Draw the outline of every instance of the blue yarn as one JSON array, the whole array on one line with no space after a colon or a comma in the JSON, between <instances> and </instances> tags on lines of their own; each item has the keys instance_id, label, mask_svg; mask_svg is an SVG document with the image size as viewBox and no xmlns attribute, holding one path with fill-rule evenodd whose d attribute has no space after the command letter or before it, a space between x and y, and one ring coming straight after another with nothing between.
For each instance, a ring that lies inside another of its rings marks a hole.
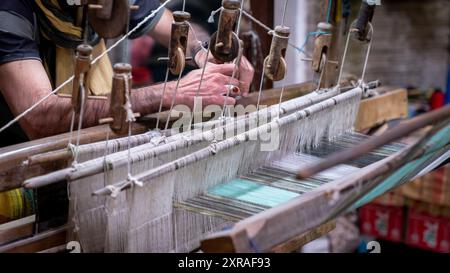
<instances>
[{"instance_id":1,"label":"blue yarn","mask_svg":"<svg viewBox=\"0 0 450 273\"><path fill-rule=\"evenodd\" d=\"M262 253L257 246L255 242L251 239L249 239L249 243L252 250L256 253Z\"/></svg>"},{"instance_id":2,"label":"blue yarn","mask_svg":"<svg viewBox=\"0 0 450 273\"><path fill-rule=\"evenodd\" d=\"M320 31L316 31L314 32L309 32L306 36L305 42L303 44L300 48L298 47L293 47L297 50L301 52L306 54L305 47L306 47L310 37L315 36L327 34L330 34L327 32Z\"/></svg>"},{"instance_id":3,"label":"blue yarn","mask_svg":"<svg viewBox=\"0 0 450 273\"><path fill-rule=\"evenodd\" d=\"M333 0L329 0L328 12L327 17L327 23L330 23L331 17L331 13Z\"/></svg>"},{"instance_id":4,"label":"blue yarn","mask_svg":"<svg viewBox=\"0 0 450 273\"><path fill-rule=\"evenodd\" d=\"M450 68L448 71L447 84L446 93L445 104L450 104Z\"/></svg>"}]
</instances>

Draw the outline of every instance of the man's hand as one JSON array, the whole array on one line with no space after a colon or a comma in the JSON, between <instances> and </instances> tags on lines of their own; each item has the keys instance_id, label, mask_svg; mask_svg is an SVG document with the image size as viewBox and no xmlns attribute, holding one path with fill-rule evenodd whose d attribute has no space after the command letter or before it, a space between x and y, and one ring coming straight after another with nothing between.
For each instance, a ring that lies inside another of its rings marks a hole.
<instances>
[{"instance_id":1,"label":"man's hand","mask_svg":"<svg viewBox=\"0 0 450 273\"><path fill-rule=\"evenodd\" d=\"M251 84L253 80L254 74L254 69L251 63L247 60L245 56L242 56L239 67L238 74L240 84L239 86L241 90L242 94L242 96L247 96L249 92Z\"/></svg>"},{"instance_id":2,"label":"man's hand","mask_svg":"<svg viewBox=\"0 0 450 273\"><path fill-rule=\"evenodd\" d=\"M208 63L205 72L199 91L199 87L202 71L202 69L198 69L191 72L181 79L179 85L175 101L175 105L183 104L188 106L192 109L194 105L194 99L198 93L198 97L202 97L202 102L203 106L212 105L216 105L223 106L224 102L227 105L235 105L235 99L231 97L226 98L227 90L227 85L231 84L238 86L240 81L231 78L235 65L233 64L224 64L220 65ZM167 86L167 92L163 102L164 108L170 108L173 96L176 86L176 82L170 82Z\"/></svg>"},{"instance_id":3,"label":"man's hand","mask_svg":"<svg viewBox=\"0 0 450 273\"><path fill-rule=\"evenodd\" d=\"M243 55L240 61L239 67L237 67L235 73L234 78L239 80L239 84L235 86L239 87L241 96L246 96L249 92L250 86L253 80L254 74L254 69L251 63ZM209 63L218 64L211 53L207 54L206 50L200 50L195 57L195 61L199 67L203 67L205 63ZM206 61L206 55L208 55L208 60ZM235 65L233 64L233 71Z\"/></svg>"}]
</instances>

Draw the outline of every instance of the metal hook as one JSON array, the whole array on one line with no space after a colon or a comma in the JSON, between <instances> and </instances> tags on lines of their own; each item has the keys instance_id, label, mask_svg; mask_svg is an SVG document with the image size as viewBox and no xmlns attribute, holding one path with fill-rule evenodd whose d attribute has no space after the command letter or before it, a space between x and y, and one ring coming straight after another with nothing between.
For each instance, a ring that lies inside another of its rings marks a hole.
<instances>
[{"instance_id":1,"label":"metal hook","mask_svg":"<svg viewBox=\"0 0 450 273\"><path fill-rule=\"evenodd\" d=\"M370 37L372 38L364 40L368 42L368 46L364 63L364 65L362 73L360 83L360 87L362 83L363 83L369 57L372 45L373 39L372 40L374 30L373 26L370 22L368 23L369 29L369 30L367 34L368 36L370 33ZM356 29L351 28L350 32L347 37L346 43L342 60L341 66L337 83L337 86L340 86L340 82L342 77L343 69L345 62L347 56L350 38L352 36L352 32L359 31Z\"/></svg>"},{"instance_id":2,"label":"metal hook","mask_svg":"<svg viewBox=\"0 0 450 273\"><path fill-rule=\"evenodd\" d=\"M114 65L114 72L111 96L110 101L110 117L108 118L102 119L98 122L101 124L110 124L110 127L113 132L119 135L124 135L128 133L130 120L130 111L129 107L131 107L129 99L131 94L131 65L124 63L119 63ZM140 113L133 113L135 118L140 117Z\"/></svg>"},{"instance_id":3,"label":"metal hook","mask_svg":"<svg viewBox=\"0 0 450 273\"><path fill-rule=\"evenodd\" d=\"M239 13L240 6L241 4L239 0L223 0L222 4L222 8L219 21L218 30L211 37L211 44L210 49L213 56L218 60L222 62L230 62L236 58L239 53L239 49L240 45L238 36L234 32L235 27L236 23Z\"/></svg>"},{"instance_id":4,"label":"metal hook","mask_svg":"<svg viewBox=\"0 0 450 273\"><path fill-rule=\"evenodd\" d=\"M288 45L290 32L290 28L285 26L277 26L274 31L273 34L271 46L269 56L266 57L264 69L265 75L270 79L274 81L280 81L285 77L286 73L287 67L285 59L286 50Z\"/></svg>"}]
</instances>

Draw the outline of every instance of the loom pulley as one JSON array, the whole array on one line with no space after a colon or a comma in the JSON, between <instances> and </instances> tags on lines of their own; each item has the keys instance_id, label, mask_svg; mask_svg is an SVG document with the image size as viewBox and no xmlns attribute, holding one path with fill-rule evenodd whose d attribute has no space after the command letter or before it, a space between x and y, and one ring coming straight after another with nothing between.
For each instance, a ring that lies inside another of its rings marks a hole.
<instances>
[{"instance_id":1,"label":"loom pulley","mask_svg":"<svg viewBox=\"0 0 450 273\"><path fill-rule=\"evenodd\" d=\"M92 53L92 47L86 44L82 44L77 47L76 51L75 66L75 70L73 83L72 94L72 106L75 113L80 113L83 103L87 100L86 88L81 87L88 81L88 72L89 72ZM81 94L82 91L85 94Z\"/></svg>"},{"instance_id":2,"label":"loom pulley","mask_svg":"<svg viewBox=\"0 0 450 273\"><path fill-rule=\"evenodd\" d=\"M331 46L332 38L332 33L331 33L333 26L328 23L322 22L318 24L318 31L319 33L315 40L313 56L312 61L312 68L315 72L320 73L324 69L326 64L332 62L327 60L324 63L322 59L324 53L327 57Z\"/></svg>"},{"instance_id":3,"label":"loom pulley","mask_svg":"<svg viewBox=\"0 0 450 273\"><path fill-rule=\"evenodd\" d=\"M357 19L353 22L351 28L350 33L353 39L363 42L368 42L372 39L369 35L370 30L369 25L372 22L376 6L368 3L366 1L362 1L362 3L358 15Z\"/></svg>"},{"instance_id":4,"label":"loom pulley","mask_svg":"<svg viewBox=\"0 0 450 273\"><path fill-rule=\"evenodd\" d=\"M174 75L179 75L183 70L185 66L186 58L186 54L189 31L189 25L188 21L191 17L188 12L180 11L176 11L173 13L174 21L172 24L170 45L169 46L169 52L168 65L170 72Z\"/></svg>"},{"instance_id":5,"label":"loom pulley","mask_svg":"<svg viewBox=\"0 0 450 273\"><path fill-rule=\"evenodd\" d=\"M238 56L239 52L240 44L238 36L234 32L235 27L239 13L239 9L241 4L239 0L223 0L222 5L218 27L218 30L211 37L211 43L210 50L213 56L219 61L224 63L226 62L230 62Z\"/></svg>"},{"instance_id":6,"label":"loom pulley","mask_svg":"<svg viewBox=\"0 0 450 273\"><path fill-rule=\"evenodd\" d=\"M130 5L128 0L84 0L85 4L88 4L88 19L90 24L93 28L101 37L109 39L111 38L115 38L125 33L128 27L130 12L138 9L140 7L136 6Z\"/></svg>"},{"instance_id":7,"label":"loom pulley","mask_svg":"<svg viewBox=\"0 0 450 273\"><path fill-rule=\"evenodd\" d=\"M265 63L264 71L266 76L270 79L274 81L280 81L285 77L287 66L285 59L284 60L288 44L290 32L290 28L285 26L278 26L274 29L272 41L269 54L266 58L264 63Z\"/></svg>"},{"instance_id":8,"label":"loom pulley","mask_svg":"<svg viewBox=\"0 0 450 273\"><path fill-rule=\"evenodd\" d=\"M327 71L328 67L331 65L334 69L338 69L339 62L334 60L329 60L330 53L330 49L332 45L332 41L333 37L332 32L333 26L329 23L324 22L320 22L317 26L317 34L314 43L314 48L313 55L311 59L303 59L301 60L311 62L311 66L313 71L316 75L319 75L319 79L317 84L318 88L324 87L323 84L324 75Z\"/></svg>"},{"instance_id":9,"label":"loom pulley","mask_svg":"<svg viewBox=\"0 0 450 273\"><path fill-rule=\"evenodd\" d=\"M110 117L108 118L102 119L98 122L101 124L110 124L110 127L113 132L119 135L124 135L128 133L130 120L129 113L127 112L131 111L130 99L131 95L131 65L123 63L119 63L114 66L114 74L113 78L112 91L110 101ZM140 113L133 113L134 118L140 117Z\"/></svg>"}]
</instances>

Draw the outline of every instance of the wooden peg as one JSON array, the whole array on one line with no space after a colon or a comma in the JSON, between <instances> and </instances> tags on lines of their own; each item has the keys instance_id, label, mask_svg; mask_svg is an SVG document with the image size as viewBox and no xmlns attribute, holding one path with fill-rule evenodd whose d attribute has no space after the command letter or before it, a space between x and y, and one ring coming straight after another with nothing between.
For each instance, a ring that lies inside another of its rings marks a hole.
<instances>
[{"instance_id":1,"label":"wooden peg","mask_svg":"<svg viewBox=\"0 0 450 273\"><path fill-rule=\"evenodd\" d=\"M81 77L84 84L88 82L88 74L90 67L92 48L90 45L82 44L77 47L76 51L75 66L75 70L73 83L72 88L72 95L71 97L72 101L72 105L74 112L78 114L80 112L82 103L82 93L81 95L82 90L80 84ZM86 101L88 96L87 88L84 88L84 101Z\"/></svg>"},{"instance_id":2,"label":"wooden peg","mask_svg":"<svg viewBox=\"0 0 450 273\"><path fill-rule=\"evenodd\" d=\"M328 55L329 50L331 46L332 38L332 25L328 23L322 22L318 24L318 30L319 34L315 38L314 50L312 60L312 67L313 71L319 73L325 68L326 64L322 61L323 54Z\"/></svg>"},{"instance_id":3,"label":"wooden peg","mask_svg":"<svg viewBox=\"0 0 450 273\"><path fill-rule=\"evenodd\" d=\"M188 12L178 11L173 12L174 21L172 24L170 45L169 48L169 61L168 65L170 70L173 75L179 75L183 70L185 66L186 58L186 53L189 31L189 25L187 21L189 20L191 16Z\"/></svg>"},{"instance_id":4,"label":"wooden peg","mask_svg":"<svg viewBox=\"0 0 450 273\"><path fill-rule=\"evenodd\" d=\"M105 20L109 20L113 14L112 15L113 10L114 0L97 0L97 4L90 4L89 7L91 9L96 9L96 16L101 19Z\"/></svg>"},{"instance_id":5,"label":"wooden peg","mask_svg":"<svg viewBox=\"0 0 450 273\"><path fill-rule=\"evenodd\" d=\"M211 38L211 44L210 49L213 56L218 60L222 62L230 62L238 56L239 52L239 39L234 32L235 27L236 23L239 13L239 9L241 4L239 0L222 0L222 10L220 16L217 32L214 33Z\"/></svg>"},{"instance_id":6,"label":"wooden peg","mask_svg":"<svg viewBox=\"0 0 450 273\"><path fill-rule=\"evenodd\" d=\"M124 34L127 28L129 21L130 15L130 11L131 7L128 0L89 0L89 10L88 19L90 24L93 28L98 34L100 36L107 39L114 38Z\"/></svg>"},{"instance_id":7,"label":"wooden peg","mask_svg":"<svg viewBox=\"0 0 450 273\"><path fill-rule=\"evenodd\" d=\"M110 117L100 120L99 123L102 124L109 123L111 130L115 133L119 135L124 135L128 133L129 126L128 113L126 108L127 106L127 97L130 98L131 96L131 65L123 63L119 63L114 66L114 72L111 96L110 101ZM139 114L134 113L134 117L139 117Z\"/></svg>"},{"instance_id":8,"label":"wooden peg","mask_svg":"<svg viewBox=\"0 0 450 273\"><path fill-rule=\"evenodd\" d=\"M266 57L265 64L265 75L270 79L274 81L282 80L285 76L286 72L286 63L284 58L286 53L287 46L290 33L290 28L283 26L277 26L274 31L269 56Z\"/></svg>"},{"instance_id":9,"label":"wooden peg","mask_svg":"<svg viewBox=\"0 0 450 273\"><path fill-rule=\"evenodd\" d=\"M358 15L358 16L356 20L352 25L350 33L352 38L363 42L368 42L371 38L367 36L369 33L369 29L368 24L372 22L376 6L377 5L371 5L366 2L367 1L362 1Z\"/></svg>"}]
</instances>

